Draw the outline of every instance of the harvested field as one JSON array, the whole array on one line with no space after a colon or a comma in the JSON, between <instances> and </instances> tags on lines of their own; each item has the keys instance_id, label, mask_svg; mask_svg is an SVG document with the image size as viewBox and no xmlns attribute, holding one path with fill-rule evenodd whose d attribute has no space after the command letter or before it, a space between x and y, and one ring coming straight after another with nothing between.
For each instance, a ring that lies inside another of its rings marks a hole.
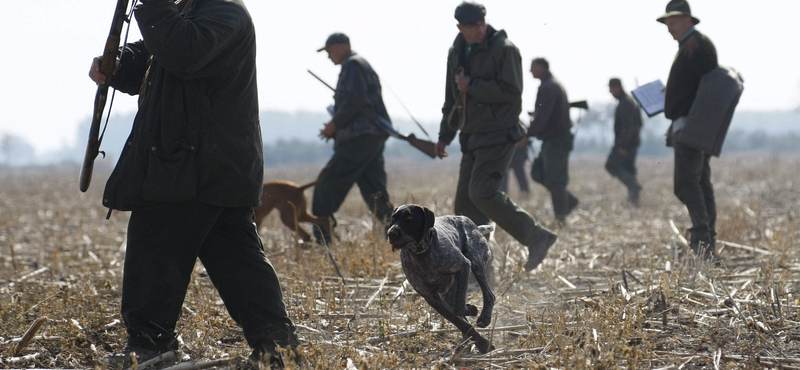
<instances>
[{"instance_id":1,"label":"harvested field","mask_svg":"<svg viewBox=\"0 0 800 370\"><path fill-rule=\"evenodd\" d=\"M627 206L625 189L602 169L604 158L572 158L570 188L581 200L541 268L527 274L521 268L528 253L502 230L495 234L494 254L496 304L493 324L484 332L497 349L483 356L474 351L457 351L461 336L452 325L434 312L405 282L398 258L370 217L355 189L337 214L339 239L329 247L344 279L337 275L324 248L298 248L291 232L271 214L261 232L267 254L278 271L291 317L296 321L307 366L316 369L363 369L626 368L663 369L800 368L800 170L799 155L750 154L712 159L718 209L718 249L725 263L721 268L705 265L685 254L680 235L690 224L687 212L672 193L672 158L642 158L638 164L643 188L641 209ZM87 194L78 192L77 167L0 171L0 368L94 368L103 356L122 349L126 335L118 313L127 213L115 212L108 221L100 200L105 178L99 173ZM229 317L201 264L197 263L178 327L185 361L212 361L250 354L240 330ZM456 158L422 164L388 163L391 196L394 204L411 203L426 205L439 215L451 213L458 165ZM535 183L531 194L524 198L512 183L511 196L538 220L555 228L548 193ZM317 168L267 169L267 177L304 183L316 176ZM34 323L42 325L26 345L23 336ZM470 302L480 305L480 291L470 292Z\"/></svg>"}]
</instances>

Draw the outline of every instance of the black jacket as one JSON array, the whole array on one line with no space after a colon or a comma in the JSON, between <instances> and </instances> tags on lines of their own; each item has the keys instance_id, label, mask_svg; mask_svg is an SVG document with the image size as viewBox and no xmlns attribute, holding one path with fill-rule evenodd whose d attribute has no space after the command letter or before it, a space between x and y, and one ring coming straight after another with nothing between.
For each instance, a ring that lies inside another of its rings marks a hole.
<instances>
[{"instance_id":1,"label":"black jacket","mask_svg":"<svg viewBox=\"0 0 800 370\"><path fill-rule=\"evenodd\" d=\"M156 207L162 204L194 200L213 205L232 207L251 207L259 204L263 174L263 160L256 79L256 48L255 31L250 16L241 0L197 0L189 11L181 15L173 1L152 0L135 8L135 15L144 40L127 45L122 54L119 71L112 80L112 87L133 95L143 92L132 130L119 160L106 185L103 202L106 207L119 210L136 210Z\"/></svg>"},{"instance_id":2,"label":"black jacket","mask_svg":"<svg viewBox=\"0 0 800 370\"><path fill-rule=\"evenodd\" d=\"M626 148L637 148L640 144L640 132L642 125L642 120L639 106L632 96L622 91L622 95L619 99L619 103L615 111L614 121L615 143L615 147Z\"/></svg>"},{"instance_id":3,"label":"black jacket","mask_svg":"<svg viewBox=\"0 0 800 370\"><path fill-rule=\"evenodd\" d=\"M334 97L335 104L333 121L336 125L335 141L338 145L365 134L380 136L379 140L384 140L389 137L386 132L379 128L375 121L377 119L376 115L384 118L387 122L391 122L382 98L382 90L378 75L364 58L352 51L342 63Z\"/></svg>"},{"instance_id":4,"label":"black jacket","mask_svg":"<svg viewBox=\"0 0 800 370\"><path fill-rule=\"evenodd\" d=\"M528 136L533 136L541 140L547 139L570 130L572 126L572 122L569 113L569 104L566 92L562 84L548 72L547 76L543 77L537 93L534 116L531 121L528 131Z\"/></svg>"},{"instance_id":5,"label":"black jacket","mask_svg":"<svg viewBox=\"0 0 800 370\"><path fill-rule=\"evenodd\" d=\"M664 114L666 118L674 120L680 117L687 116L695 99L702 76L714 69L718 64L716 49L708 37L695 30L691 30L689 34L679 42L679 49L672 65L666 86Z\"/></svg>"}]
</instances>

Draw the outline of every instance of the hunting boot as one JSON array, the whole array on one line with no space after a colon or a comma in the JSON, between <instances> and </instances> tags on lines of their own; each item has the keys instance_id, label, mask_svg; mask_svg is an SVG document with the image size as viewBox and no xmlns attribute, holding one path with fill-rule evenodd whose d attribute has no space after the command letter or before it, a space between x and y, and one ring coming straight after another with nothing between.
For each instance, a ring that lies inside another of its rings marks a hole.
<instances>
[{"instance_id":1,"label":"hunting boot","mask_svg":"<svg viewBox=\"0 0 800 370\"><path fill-rule=\"evenodd\" d=\"M529 254L528 259L524 267L526 271L530 271L539 266L546 256L550 247L555 244L558 237L557 234L546 228L539 226L538 235L536 239L528 246Z\"/></svg>"},{"instance_id":2,"label":"hunting boot","mask_svg":"<svg viewBox=\"0 0 800 370\"><path fill-rule=\"evenodd\" d=\"M151 369L168 367L177 363L179 358L177 351L177 341L173 346L157 349L150 349L133 346L129 344L123 349L122 353L105 356L101 361L105 368L109 370L119 370L133 368L135 363L138 369Z\"/></svg>"}]
</instances>

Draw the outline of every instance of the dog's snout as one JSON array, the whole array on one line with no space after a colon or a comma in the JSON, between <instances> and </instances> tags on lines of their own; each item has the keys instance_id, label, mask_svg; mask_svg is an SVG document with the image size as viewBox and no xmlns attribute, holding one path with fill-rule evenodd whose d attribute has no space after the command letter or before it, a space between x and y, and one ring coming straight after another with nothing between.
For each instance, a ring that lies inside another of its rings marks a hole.
<instances>
[{"instance_id":1,"label":"dog's snout","mask_svg":"<svg viewBox=\"0 0 800 370\"><path fill-rule=\"evenodd\" d=\"M396 239L399 235L399 232L397 227L395 226L397 225L394 225L390 227L387 232L387 238L390 240Z\"/></svg>"}]
</instances>

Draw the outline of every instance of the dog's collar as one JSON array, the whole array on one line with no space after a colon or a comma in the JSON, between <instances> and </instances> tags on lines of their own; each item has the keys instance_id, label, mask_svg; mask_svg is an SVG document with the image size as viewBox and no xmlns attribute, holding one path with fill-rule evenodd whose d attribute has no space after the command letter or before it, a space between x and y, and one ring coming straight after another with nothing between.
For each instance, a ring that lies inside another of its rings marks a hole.
<instances>
[{"instance_id":1,"label":"dog's collar","mask_svg":"<svg viewBox=\"0 0 800 370\"><path fill-rule=\"evenodd\" d=\"M426 244L424 241L420 244L422 245L424 249L418 252L415 252L415 255L420 255L426 253L430 248L430 247L427 242Z\"/></svg>"},{"instance_id":2,"label":"dog's collar","mask_svg":"<svg viewBox=\"0 0 800 370\"><path fill-rule=\"evenodd\" d=\"M432 229L428 231L428 235L421 240L419 244L424 248L421 251L413 253L416 255L420 255L425 253L430 250L431 243L427 240L430 240L432 236L431 234L435 231Z\"/></svg>"}]
</instances>

